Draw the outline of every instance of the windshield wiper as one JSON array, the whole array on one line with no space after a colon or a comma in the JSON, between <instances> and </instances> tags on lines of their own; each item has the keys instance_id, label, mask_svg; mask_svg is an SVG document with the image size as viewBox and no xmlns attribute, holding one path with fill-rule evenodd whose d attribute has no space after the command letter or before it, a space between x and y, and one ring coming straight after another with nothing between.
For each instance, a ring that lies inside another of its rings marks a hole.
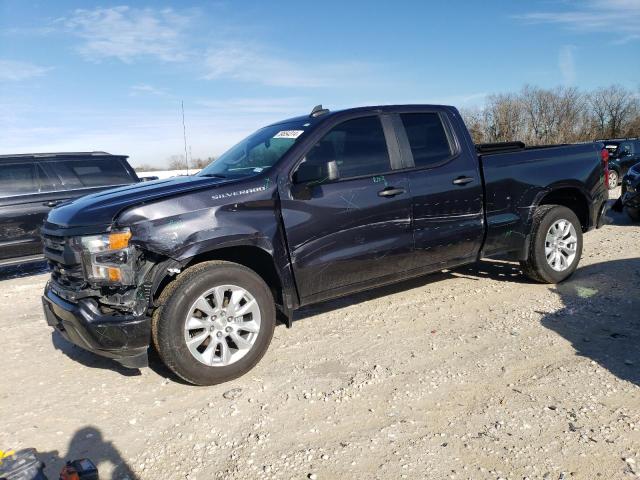
<instances>
[{"instance_id":1,"label":"windshield wiper","mask_svg":"<svg viewBox=\"0 0 640 480\"><path fill-rule=\"evenodd\" d=\"M208 174L203 174L199 176L205 177L218 178L227 178L227 176L226 175L211 173L206 173Z\"/></svg>"}]
</instances>

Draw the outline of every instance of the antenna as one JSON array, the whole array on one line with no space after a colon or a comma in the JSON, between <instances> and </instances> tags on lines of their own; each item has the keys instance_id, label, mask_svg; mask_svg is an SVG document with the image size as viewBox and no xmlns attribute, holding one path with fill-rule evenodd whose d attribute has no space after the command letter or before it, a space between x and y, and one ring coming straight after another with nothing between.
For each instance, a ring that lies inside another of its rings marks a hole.
<instances>
[{"instance_id":1,"label":"antenna","mask_svg":"<svg viewBox=\"0 0 640 480\"><path fill-rule=\"evenodd\" d=\"M329 112L329 109L325 109L321 104L315 106L312 110L311 114L308 116L312 117L316 117L324 114Z\"/></svg>"},{"instance_id":2,"label":"antenna","mask_svg":"<svg viewBox=\"0 0 640 480\"><path fill-rule=\"evenodd\" d=\"M184 146L185 154L185 161L187 169L187 175L189 175L189 162L187 152L187 148L186 129L185 122L184 107L184 103L182 99L181 102L182 117L183 129Z\"/></svg>"}]
</instances>

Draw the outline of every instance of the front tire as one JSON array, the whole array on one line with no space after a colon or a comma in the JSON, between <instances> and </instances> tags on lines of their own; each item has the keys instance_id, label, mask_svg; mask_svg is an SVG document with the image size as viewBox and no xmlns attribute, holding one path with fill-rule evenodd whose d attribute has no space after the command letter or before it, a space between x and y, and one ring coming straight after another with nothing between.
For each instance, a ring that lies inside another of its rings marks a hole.
<instances>
[{"instance_id":1,"label":"front tire","mask_svg":"<svg viewBox=\"0 0 640 480\"><path fill-rule=\"evenodd\" d=\"M575 213L564 206L552 205L542 205L537 208L534 214L529 249L529 254L527 260L521 262L523 273L533 280L543 283L558 283L569 277L576 269L581 257L583 241L581 225Z\"/></svg>"},{"instance_id":2,"label":"front tire","mask_svg":"<svg viewBox=\"0 0 640 480\"><path fill-rule=\"evenodd\" d=\"M212 385L225 382L241 376L253 368L264 355L272 339L276 321L275 305L271 291L262 278L250 269L236 263L221 261L211 261L195 265L186 270L164 290L159 299L160 307L153 313L152 334L154 345L164 363L177 375L188 382L198 385Z\"/></svg>"}]
</instances>

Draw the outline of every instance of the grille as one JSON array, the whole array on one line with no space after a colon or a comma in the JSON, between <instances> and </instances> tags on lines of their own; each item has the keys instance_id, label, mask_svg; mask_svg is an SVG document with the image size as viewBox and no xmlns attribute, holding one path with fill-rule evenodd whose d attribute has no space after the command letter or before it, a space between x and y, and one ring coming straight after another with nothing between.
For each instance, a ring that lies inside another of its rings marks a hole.
<instances>
[{"instance_id":1,"label":"grille","mask_svg":"<svg viewBox=\"0 0 640 480\"><path fill-rule=\"evenodd\" d=\"M43 235L44 253L50 268L53 281L62 287L75 290L81 289L85 283L81 262L80 254L73 250L69 243L68 238L50 235Z\"/></svg>"}]
</instances>

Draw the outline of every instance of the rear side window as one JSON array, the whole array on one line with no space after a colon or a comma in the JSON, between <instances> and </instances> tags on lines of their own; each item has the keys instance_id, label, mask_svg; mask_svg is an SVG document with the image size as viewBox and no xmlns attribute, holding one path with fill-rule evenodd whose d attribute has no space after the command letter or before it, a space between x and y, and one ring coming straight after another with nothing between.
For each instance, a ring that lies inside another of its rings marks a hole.
<instances>
[{"instance_id":1,"label":"rear side window","mask_svg":"<svg viewBox=\"0 0 640 480\"><path fill-rule=\"evenodd\" d=\"M35 165L36 164L20 163L18 164L10 164L0 165L0 195L5 196L21 195L25 194L36 193L40 190Z\"/></svg>"},{"instance_id":2,"label":"rear side window","mask_svg":"<svg viewBox=\"0 0 640 480\"><path fill-rule=\"evenodd\" d=\"M385 138L381 123L377 116L370 116L347 121L336 126L317 143L308 153L306 157L306 163L322 165L330 161L336 161L340 177L344 178L379 174L391 170L390 161Z\"/></svg>"},{"instance_id":3,"label":"rear side window","mask_svg":"<svg viewBox=\"0 0 640 480\"><path fill-rule=\"evenodd\" d=\"M438 114L434 113L411 113L400 115L402 122L404 126L416 167L428 167L436 165L452 156L452 149L443 124Z\"/></svg>"},{"instance_id":4,"label":"rear side window","mask_svg":"<svg viewBox=\"0 0 640 480\"><path fill-rule=\"evenodd\" d=\"M109 185L116 185L132 183L132 178L130 174L123 164L119 160L113 159L91 159L67 160L56 161L51 166L61 178L65 188L74 188L93 187Z\"/></svg>"}]
</instances>

